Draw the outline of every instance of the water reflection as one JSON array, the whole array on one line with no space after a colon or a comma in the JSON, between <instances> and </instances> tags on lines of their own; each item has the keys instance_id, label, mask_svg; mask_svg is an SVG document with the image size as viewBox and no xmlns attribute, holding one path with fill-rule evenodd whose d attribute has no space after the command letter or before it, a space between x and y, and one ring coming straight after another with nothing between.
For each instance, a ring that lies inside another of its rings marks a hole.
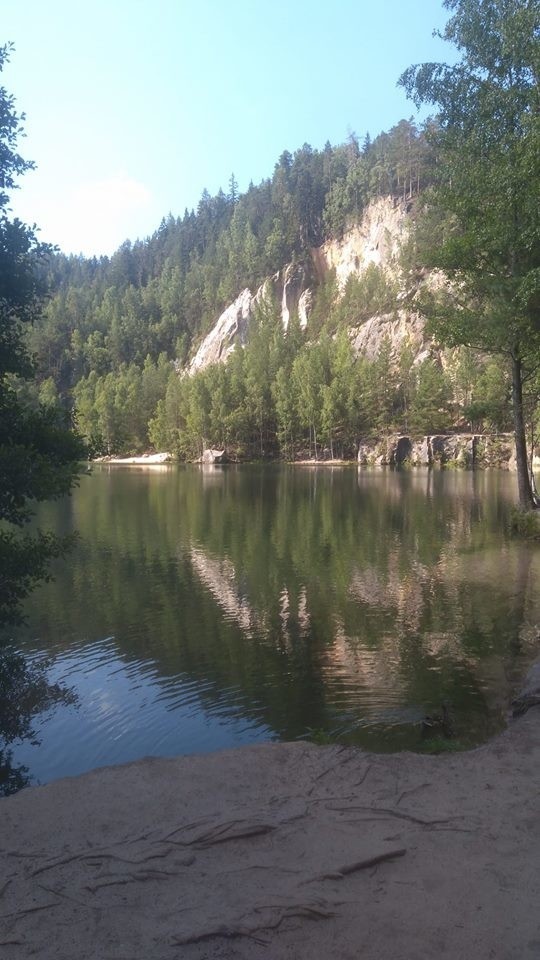
<instances>
[{"instance_id":1,"label":"water reflection","mask_svg":"<svg viewBox=\"0 0 540 960\"><path fill-rule=\"evenodd\" d=\"M13 794L30 783L31 775L27 766L15 761L13 745L28 742L38 746L39 742L34 728L36 720L60 705L76 705L77 701L73 692L64 686L49 681L47 674L49 664L42 659L32 657L28 658L11 649L5 649L0 652L0 797Z\"/></svg>"},{"instance_id":2,"label":"water reflection","mask_svg":"<svg viewBox=\"0 0 540 960\"><path fill-rule=\"evenodd\" d=\"M462 740L474 742L501 726L513 683L537 647L539 556L536 548L507 538L505 520L514 495L514 477L502 474L425 471L325 470L230 466L139 471L97 467L69 502L45 506L41 518L63 532L77 527L82 539L69 564L58 567L56 581L41 588L29 605L30 627L17 638L25 651L48 651L54 658L56 678L73 682L82 702L76 717L67 707L41 728L42 748L19 755L41 779L152 753L188 752L271 738L293 739L315 728L376 749L417 745L417 720L449 699L453 704Z\"/></svg>"}]
</instances>

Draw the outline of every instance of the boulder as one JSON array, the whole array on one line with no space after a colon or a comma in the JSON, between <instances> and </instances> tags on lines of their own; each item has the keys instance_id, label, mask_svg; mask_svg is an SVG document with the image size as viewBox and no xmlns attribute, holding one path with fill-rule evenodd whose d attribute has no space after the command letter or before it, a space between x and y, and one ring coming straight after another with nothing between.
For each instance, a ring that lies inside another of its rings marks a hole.
<instances>
[{"instance_id":1,"label":"boulder","mask_svg":"<svg viewBox=\"0 0 540 960\"><path fill-rule=\"evenodd\" d=\"M227 462L227 458L225 450L205 449L202 455L199 462L206 464L221 464Z\"/></svg>"}]
</instances>

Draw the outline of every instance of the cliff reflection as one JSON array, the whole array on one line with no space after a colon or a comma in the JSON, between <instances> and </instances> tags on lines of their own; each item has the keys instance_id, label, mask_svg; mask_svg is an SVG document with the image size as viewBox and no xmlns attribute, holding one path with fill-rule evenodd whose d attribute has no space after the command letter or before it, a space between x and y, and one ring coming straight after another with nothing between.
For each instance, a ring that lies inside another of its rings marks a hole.
<instances>
[{"instance_id":1,"label":"cliff reflection","mask_svg":"<svg viewBox=\"0 0 540 960\"><path fill-rule=\"evenodd\" d=\"M464 736L474 740L499 726L513 681L537 643L539 558L535 549L506 538L505 517L513 496L513 477L497 474L231 467L205 470L182 468L153 473L95 469L68 505L48 505L49 520L65 529L78 528L82 539L68 566L58 566L56 581L41 588L29 607L31 627L24 640L32 648L59 652L76 648L83 659L85 645L113 635L117 658L133 672L148 675L180 705L186 686L207 714L229 724L232 713L282 738L302 737L308 728L345 731L346 736L372 747L414 745L413 721L445 699L453 701ZM178 731L177 750L187 749ZM153 752L152 742L140 751Z\"/></svg>"}]
</instances>

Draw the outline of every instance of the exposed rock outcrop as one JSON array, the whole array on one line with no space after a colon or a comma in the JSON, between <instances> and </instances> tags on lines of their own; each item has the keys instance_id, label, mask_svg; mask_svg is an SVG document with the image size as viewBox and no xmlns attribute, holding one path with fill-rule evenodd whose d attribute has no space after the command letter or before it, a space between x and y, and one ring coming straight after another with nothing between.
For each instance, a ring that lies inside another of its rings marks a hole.
<instances>
[{"instance_id":1,"label":"exposed rock outcrop","mask_svg":"<svg viewBox=\"0 0 540 960\"><path fill-rule=\"evenodd\" d=\"M301 325L304 329L307 324L312 302L312 293L307 284L307 277L305 269L301 264L293 263L271 277L266 279L253 295L248 287L243 290L232 304L223 311L213 328L200 345L188 368L188 372L192 374L210 365L226 361L237 344L243 346L246 342L249 324L258 305L265 299L273 299L280 305L283 326L286 331L293 313L298 312Z\"/></svg>"},{"instance_id":2,"label":"exposed rock outcrop","mask_svg":"<svg viewBox=\"0 0 540 960\"><path fill-rule=\"evenodd\" d=\"M221 314L211 332L206 336L189 365L189 373L192 374L212 364L225 361L239 342L242 346L245 342L249 320L251 315L253 298L249 289L245 288L231 305Z\"/></svg>"},{"instance_id":3,"label":"exposed rock outcrop","mask_svg":"<svg viewBox=\"0 0 540 960\"><path fill-rule=\"evenodd\" d=\"M284 329L287 329L293 313L299 312L301 325L306 327L311 303L311 291L307 286L307 278L305 269L302 265L293 263L288 265L283 272L283 276L279 275L275 288L282 287L281 300L281 312ZM302 302L302 310L299 309Z\"/></svg>"},{"instance_id":4,"label":"exposed rock outcrop","mask_svg":"<svg viewBox=\"0 0 540 960\"><path fill-rule=\"evenodd\" d=\"M371 264L382 268L390 278L395 278L398 272L398 257L400 246L407 235L410 223L410 205L387 196L372 202L366 209L361 224L353 228L340 240L332 240L311 251L313 267L312 272L321 282L331 271L335 271L339 291L343 291L348 277L353 274L360 276ZM283 326L286 331L293 313L297 312L303 329L307 326L312 306L313 295L309 273L303 264L294 262L289 264L262 284L254 293L246 287L236 299L218 318L214 327L201 343L188 368L190 374L216 363L225 361L237 344L245 345L251 318L257 305L263 298L272 297L280 305ZM351 341L356 352L364 354L369 358L376 356L385 337L389 339L393 355L396 359L405 340L410 343L416 363L421 361L430 353L430 342L425 334L423 319L418 313L403 306L391 314L375 315L351 330Z\"/></svg>"},{"instance_id":5,"label":"exposed rock outcrop","mask_svg":"<svg viewBox=\"0 0 540 960\"><path fill-rule=\"evenodd\" d=\"M358 453L358 463L365 465L383 465L398 466L407 463L414 466L451 465L462 467L502 467L512 470L516 469L514 439L512 434L486 435L458 434L425 436L417 439L401 435L392 435L376 441L364 441L360 443Z\"/></svg>"},{"instance_id":6,"label":"exposed rock outcrop","mask_svg":"<svg viewBox=\"0 0 540 960\"><path fill-rule=\"evenodd\" d=\"M397 260L401 244L406 237L410 228L410 205L389 197L383 197L371 202L367 207L362 218L362 222L347 232L341 240L328 241L318 248L312 251L312 256L318 276L321 280L330 270L334 270L339 288L343 289L349 276L353 274L361 274L371 265L382 267L387 272L394 275L397 271Z\"/></svg>"},{"instance_id":7,"label":"exposed rock outcrop","mask_svg":"<svg viewBox=\"0 0 540 960\"><path fill-rule=\"evenodd\" d=\"M398 360L400 351L406 342L409 346L416 364L421 362L433 352L433 343L426 335L424 319L417 313L401 309L391 314L376 314L358 326L351 329L350 333L351 343L356 355L364 355L367 359L372 360L376 358L385 339L390 343L391 353L394 360Z\"/></svg>"},{"instance_id":8,"label":"exposed rock outcrop","mask_svg":"<svg viewBox=\"0 0 540 960\"><path fill-rule=\"evenodd\" d=\"M211 448L204 450L198 462L205 464L222 464L228 462L228 459L225 450L216 450Z\"/></svg>"}]
</instances>

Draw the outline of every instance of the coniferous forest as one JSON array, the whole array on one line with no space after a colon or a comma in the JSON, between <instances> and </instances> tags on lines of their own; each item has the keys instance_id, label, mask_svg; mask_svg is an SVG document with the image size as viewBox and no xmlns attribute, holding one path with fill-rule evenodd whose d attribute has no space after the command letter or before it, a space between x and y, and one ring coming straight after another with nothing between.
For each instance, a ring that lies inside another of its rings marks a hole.
<instances>
[{"instance_id":1,"label":"coniferous forest","mask_svg":"<svg viewBox=\"0 0 540 960\"><path fill-rule=\"evenodd\" d=\"M241 457L311 456L324 450L336 456L352 456L359 436L372 436L394 429L437 432L459 424L475 429L502 430L509 426L508 392L504 364L487 356L481 360L462 350L448 371L429 358L411 371L412 359L406 343L399 358L392 358L386 343L371 362L354 354L346 331L377 313L391 314L397 307L402 285L374 266L361 276L351 276L341 297L333 276L315 286L315 298L306 330L294 316L285 334L278 303L262 302L252 321L245 350L237 350L227 364L209 367L192 376L181 376L181 369L219 314L246 287L254 289L289 263L301 264L309 277L312 266L311 250L329 239L339 239L360 220L370 200L389 196L414 205L436 178L437 166L428 132L405 120L372 141L350 135L346 143L319 151L306 144L293 154L282 153L270 178L240 194L233 175L226 191L211 197L205 190L196 209L176 218L170 215L147 240L123 244L110 259L52 255L46 267L50 298L30 334L30 348L37 360L36 396L43 403L73 405L80 430L87 437L92 454L132 454L151 448L170 450L184 459L198 456L203 446L225 447ZM404 285L416 268L410 243L400 264Z\"/></svg>"},{"instance_id":2,"label":"coniferous forest","mask_svg":"<svg viewBox=\"0 0 540 960\"><path fill-rule=\"evenodd\" d=\"M125 455L163 448L186 460L197 457L205 446L224 448L239 458L353 456L359 440L397 430L420 434L456 430L495 431L514 429L521 438L535 427L538 306L538 97L535 4L517 3L492 25L493 43L479 49L474 38L485 28L483 8L464 17L460 8L447 25L445 37L465 52L460 69L424 65L407 71L399 81L413 101L435 105L434 118L419 126L407 119L373 139L352 134L340 145L315 149L308 144L280 156L270 177L240 193L235 175L215 197L204 191L196 209L164 219L151 237L123 244L112 257L86 259L57 253L39 264L50 298L28 334L28 348L36 360L36 383L19 386L27 400L71 409L93 455ZM307 326L293 316L285 332L278 303L262 299L250 323L246 344L227 361L187 375L186 366L220 314L247 286L252 291L289 264L301 268L314 294ZM327 240L341 240L377 198L390 198L408 209L412 225L392 273L375 266L351 276L342 290L331 272L323 280L314 273L313 251ZM370 360L352 349L350 331L376 315L391 316L404 307L422 314L437 342L447 347L444 364L436 350L416 362L406 337L398 354L384 338ZM449 282L434 294L421 287L428 271L441 270Z\"/></svg>"},{"instance_id":3,"label":"coniferous forest","mask_svg":"<svg viewBox=\"0 0 540 960\"><path fill-rule=\"evenodd\" d=\"M401 431L418 436L449 431L514 432L519 506L525 510L540 505L533 486L532 457L540 430L540 16L538 0L443 0L450 16L443 35L461 55L456 65L426 63L408 68L398 81L415 105L433 108L432 118L419 125L409 118L371 139L351 133L343 144L282 152L270 177L241 193L234 173L215 197L204 191L196 209L164 219L151 237L123 244L110 258L69 257L40 242L34 229L11 217L10 192L33 163L17 153L24 120L9 92L0 86L0 558L0 627L19 622L21 602L72 543L72 537L38 530L22 534L36 503L65 495L75 486L82 458L166 449L181 459L197 459L208 445L240 459L352 458L363 440ZM321 247L345 241L377 205L402 212L408 223L389 264L356 265L344 283L333 269L319 270ZM30 735L37 699L46 706L64 698L62 688L42 682L40 670L11 655L0 662L1 723L6 744ZM253 307L244 341L226 360L193 370L189 365L219 317L248 287ZM418 321L429 336L420 353L410 337L380 336L375 350L358 349L359 331L384 319L401 325ZM285 275L302 277L310 309L283 316L282 303L270 293ZM0 45L0 72L13 50ZM1 749L0 766L10 770L10 753Z\"/></svg>"}]
</instances>

